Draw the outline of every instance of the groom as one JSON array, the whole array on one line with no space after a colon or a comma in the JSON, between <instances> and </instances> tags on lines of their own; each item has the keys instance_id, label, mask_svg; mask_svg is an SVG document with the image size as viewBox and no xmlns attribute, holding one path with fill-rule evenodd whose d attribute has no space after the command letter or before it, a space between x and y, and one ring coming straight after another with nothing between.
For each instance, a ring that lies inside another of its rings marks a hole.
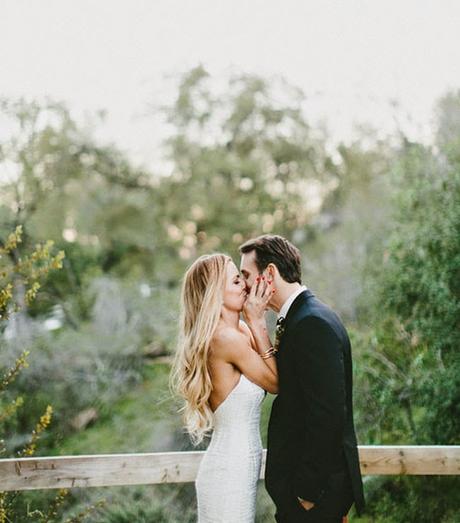
<instances>
[{"instance_id":1,"label":"groom","mask_svg":"<svg viewBox=\"0 0 460 523\"><path fill-rule=\"evenodd\" d=\"M359 512L365 505L353 419L352 392L352 360L350 342L346 331L338 316L301 283L301 264L299 250L282 236L265 235L248 241L241 246L241 270L249 290L259 276L271 281L275 291L268 307L278 313L277 334L275 343L279 382L279 393L273 404L268 431L268 446L265 476L266 487L276 506L276 521L282 523L307 522L340 523L354 502Z\"/></svg>"}]
</instances>

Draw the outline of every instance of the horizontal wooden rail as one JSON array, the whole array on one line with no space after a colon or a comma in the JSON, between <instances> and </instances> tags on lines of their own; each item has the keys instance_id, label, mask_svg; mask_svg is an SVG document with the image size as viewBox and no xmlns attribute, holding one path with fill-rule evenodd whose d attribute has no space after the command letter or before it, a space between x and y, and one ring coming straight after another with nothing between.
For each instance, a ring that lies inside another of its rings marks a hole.
<instances>
[{"instance_id":1,"label":"horizontal wooden rail","mask_svg":"<svg viewBox=\"0 0 460 523\"><path fill-rule=\"evenodd\" d=\"M200 450L190 452L176 452L131 454L87 455L4 459L0 460L0 491L45 489L83 487L91 487L190 482L194 481L200 461L204 453ZM460 475L460 446L359 446L361 470L364 475ZM263 463L261 474L262 479L265 467ZM267 454L264 450L264 462Z\"/></svg>"}]
</instances>

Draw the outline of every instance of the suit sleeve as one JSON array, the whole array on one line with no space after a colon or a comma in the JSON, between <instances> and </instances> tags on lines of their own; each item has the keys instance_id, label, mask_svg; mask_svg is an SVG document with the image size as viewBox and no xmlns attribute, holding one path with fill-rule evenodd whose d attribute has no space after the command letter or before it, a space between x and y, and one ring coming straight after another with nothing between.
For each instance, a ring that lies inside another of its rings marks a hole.
<instances>
[{"instance_id":1,"label":"suit sleeve","mask_svg":"<svg viewBox=\"0 0 460 523\"><path fill-rule=\"evenodd\" d=\"M325 482L335 463L340 462L345 421L346 405L345 377L342 347L340 340L330 325L321 318L307 317L297 326L294 347L294 356L298 381L300 385L302 410L299 414L305 418L305 442L301 449L298 463L293 475L292 489L297 497L313 502L318 502L325 489Z\"/></svg>"}]
</instances>

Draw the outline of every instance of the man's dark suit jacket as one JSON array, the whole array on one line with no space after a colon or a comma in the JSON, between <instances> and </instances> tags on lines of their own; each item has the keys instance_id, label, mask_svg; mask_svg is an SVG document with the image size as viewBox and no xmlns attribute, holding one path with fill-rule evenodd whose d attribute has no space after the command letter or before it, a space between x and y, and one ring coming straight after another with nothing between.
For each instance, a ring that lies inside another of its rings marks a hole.
<instances>
[{"instance_id":1,"label":"man's dark suit jacket","mask_svg":"<svg viewBox=\"0 0 460 523\"><path fill-rule=\"evenodd\" d=\"M348 510L353 501L359 512L364 506L364 497L353 417L352 394L352 361L350 341L346 331L338 316L326 305L316 298L310 290L305 290L295 298L286 316L277 359L279 382L279 393L273 404L268 431L268 450L265 477L266 487L277 507L277 521L302 521L301 511L305 512L297 500L297 496L317 504L312 511L339 516Z\"/></svg>"}]
</instances>

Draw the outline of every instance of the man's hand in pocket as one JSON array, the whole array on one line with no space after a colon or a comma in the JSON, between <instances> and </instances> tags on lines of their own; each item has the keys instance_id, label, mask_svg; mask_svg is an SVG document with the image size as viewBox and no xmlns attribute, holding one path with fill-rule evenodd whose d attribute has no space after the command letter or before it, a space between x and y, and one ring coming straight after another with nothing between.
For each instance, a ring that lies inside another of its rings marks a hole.
<instances>
[{"instance_id":1,"label":"man's hand in pocket","mask_svg":"<svg viewBox=\"0 0 460 523\"><path fill-rule=\"evenodd\" d=\"M299 497L297 498L299 502L306 511L310 510L314 507L314 503L310 502L311 501L304 500L301 498Z\"/></svg>"}]
</instances>

